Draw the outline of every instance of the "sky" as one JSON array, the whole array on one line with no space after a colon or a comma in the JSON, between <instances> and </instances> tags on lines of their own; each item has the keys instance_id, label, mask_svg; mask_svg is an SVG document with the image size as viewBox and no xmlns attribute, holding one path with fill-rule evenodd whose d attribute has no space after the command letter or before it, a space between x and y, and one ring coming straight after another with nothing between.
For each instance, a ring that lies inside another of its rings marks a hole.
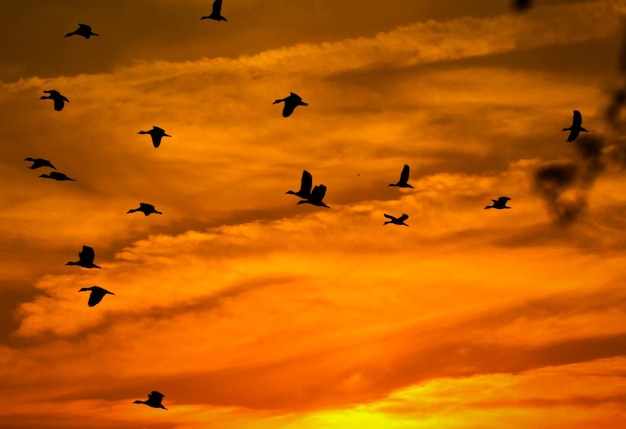
<instances>
[{"instance_id":1,"label":"sky","mask_svg":"<svg viewBox=\"0 0 626 429\"><path fill-rule=\"evenodd\" d=\"M534 0L528 10L516 11L509 0L223 0L223 22L199 19L211 11L211 0L4 1L0 7L0 180L0 421L0 428L327 429L554 429L621 428L626 415L626 294L623 262L626 255L626 140L626 28L624 0ZM327 208L304 204L285 191L298 189L303 169L312 173L314 185L325 184ZM49 168L29 170L25 157L46 158L76 182L40 178ZM69 266L83 245L93 246L100 270ZM273 101L295 92L307 103L285 119ZM114 293L92 308L78 290L95 284ZM571 143L566 140L574 109L581 111L586 132ZM61 112L39 97L54 88L70 99ZM165 411L134 403L152 391L163 392ZM137 133L157 125L170 135L155 149L148 136ZM80 23L90 24L97 38L63 37ZM163 215L126 214L142 202L152 203ZM405 163L411 166L410 188L393 188ZM407 226L385 225L384 214L408 214ZM510 210L484 210L498 196L509 196Z\"/></svg>"}]
</instances>

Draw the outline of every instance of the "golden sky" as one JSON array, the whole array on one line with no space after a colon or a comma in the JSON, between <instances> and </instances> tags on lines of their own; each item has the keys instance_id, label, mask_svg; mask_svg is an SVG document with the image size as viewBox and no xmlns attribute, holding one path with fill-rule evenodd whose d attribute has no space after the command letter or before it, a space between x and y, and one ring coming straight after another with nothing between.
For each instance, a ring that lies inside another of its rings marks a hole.
<instances>
[{"instance_id":1,"label":"golden sky","mask_svg":"<svg viewBox=\"0 0 626 429\"><path fill-rule=\"evenodd\" d=\"M298 429L553 429L622 428L626 417L626 291L623 270L626 253L626 151L623 112L607 115L613 96L626 82L622 60L625 0L535 0L531 9L516 13L509 0L223 0L224 23L199 18L210 13L212 0L6 1L0 7L0 133L0 203L0 428ZM326 208L300 204L287 190L297 190L304 169L327 188ZM77 182L58 182L37 177L49 169L28 170L24 157L45 158ZM284 119L273 101L296 91L308 104ZM99 271L67 266L84 244L94 248ZM565 142L573 110L581 110L587 133L571 143ZM93 308L78 290L95 284L114 292ZM167 411L131 403L154 389L163 393ZM54 88L71 100L60 113L39 96ZM155 125L170 133L157 150L140 131ZM98 38L63 37L80 23L90 24ZM404 164L410 165L412 189L392 188ZM141 202L153 203L164 215L125 214ZM409 228L384 224L384 214L409 214ZM483 210L501 194L510 197L511 210Z\"/></svg>"}]
</instances>

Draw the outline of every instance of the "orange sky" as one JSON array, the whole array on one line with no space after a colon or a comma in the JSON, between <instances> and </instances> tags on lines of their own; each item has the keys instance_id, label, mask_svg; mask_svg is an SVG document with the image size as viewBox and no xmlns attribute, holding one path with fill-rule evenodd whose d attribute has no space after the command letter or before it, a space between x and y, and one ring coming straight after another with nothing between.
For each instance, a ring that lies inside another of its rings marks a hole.
<instances>
[{"instance_id":1,"label":"orange sky","mask_svg":"<svg viewBox=\"0 0 626 429\"><path fill-rule=\"evenodd\" d=\"M508 0L298 0L224 0L225 23L199 19L211 11L211 0L6 1L0 15L0 133L0 202L0 428L305 429L497 429L554 429L621 428L626 420L626 295L622 270L626 251L626 208L622 111L610 120L606 113L613 93L626 82L619 63L626 0L535 0L532 9L517 14ZM298 188L303 169L328 188L325 201L332 209L303 205L285 191ZM24 157L45 158L77 182L59 182L38 178L46 169L28 170ZM273 101L292 91L309 103L285 119ZM70 267L82 245L93 246L101 271ZM571 124L573 110L580 110L589 133L568 144L562 128ZM91 309L80 289L94 284L115 292ZM153 390L162 391L167 411L131 404ZM60 113L40 97L46 89L57 89L71 101ZM148 136L136 134L157 124L171 135L155 150ZM62 37L80 22L90 24L99 38ZM410 164L412 189L392 188L404 164ZM409 214L408 227L383 226L384 214ZM154 204L164 215L125 214L143 201ZM509 195L511 210L482 209L499 195Z\"/></svg>"}]
</instances>

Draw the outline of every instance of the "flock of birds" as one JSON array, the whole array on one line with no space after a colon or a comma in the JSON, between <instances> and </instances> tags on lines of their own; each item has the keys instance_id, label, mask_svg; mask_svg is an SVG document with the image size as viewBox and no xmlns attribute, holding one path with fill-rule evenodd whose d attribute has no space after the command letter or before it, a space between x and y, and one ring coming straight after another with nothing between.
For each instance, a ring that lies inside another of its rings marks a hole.
<instances>
[{"instance_id":1,"label":"flock of birds","mask_svg":"<svg viewBox=\"0 0 626 429\"><path fill-rule=\"evenodd\" d=\"M323 202L327 188L322 184L313 187L313 179L311 173L304 169L301 178L299 191L288 190L285 194L292 194L302 199L296 204L309 204L320 207L331 208ZM298 106L309 106L299 95L291 92L289 96L275 100L273 104L284 103L282 117L289 117ZM66 265L101 269L94 263L95 252L92 247L84 245L78 255L78 261L68 261ZM93 307L100 303L107 294L114 295L114 293L99 286L82 287L78 292L89 292L88 306ZM572 126L561 130L570 132L566 141L571 142L575 140L581 132L588 132L582 125L582 117L581 112L574 110ZM55 89L42 91L47 95L41 95L41 99L52 99L54 110L61 111L70 100ZM140 134L150 134L154 148L159 148L163 137L172 137L165 130L156 126L149 130L137 132ZM153 390L145 401L137 400L133 403L147 405L154 408L168 409L162 405L164 394ZM387 186L402 188L414 188L409 182L410 170L409 165L404 165L398 181ZM80 23L78 28L72 32L67 33L65 37L77 35L88 39L92 36L100 36L88 25ZM48 159L27 157L24 161L32 162L28 169L50 168L56 170L55 166ZM217 21L228 21L221 13L222 0L214 0L211 15L201 17L201 19L209 19ZM127 210L128 214L140 212L147 216L151 214L162 214L154 205L141 202L138 208ZM391 224L401 226L410 226L404 222L410 217L404 213L399 218L384 212L384 216L387 220L383 225ZM492 204L485 206L485 209L511 209L506 203L512 198L501 196L492 200ZM47 174L42 174L38 177L62 181L75 181L63 173L54 171ZM513 5L519 9L528 7L530 1L518 0Z\"/></svg>"}]
</instances>

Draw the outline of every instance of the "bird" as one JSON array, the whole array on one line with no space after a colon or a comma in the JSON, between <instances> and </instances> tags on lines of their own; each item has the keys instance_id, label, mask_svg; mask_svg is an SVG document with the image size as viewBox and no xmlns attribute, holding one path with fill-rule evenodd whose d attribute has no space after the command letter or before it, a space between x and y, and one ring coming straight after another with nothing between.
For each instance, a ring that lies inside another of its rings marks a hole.
<instances>
[{"instance_id":1,"label":"bird","mask_svg":"<svg viewBox=\"0 0 626 429\"><path fill-rule=\"evenodd\" d=\"M485 206L485 209L495 208L496 209L508 209L512 208L506 205L510 198L505 196L501 196L496 200L492 199L493 203L492 205Z\"/></svg>"},{"instance_id":2,"label":"bird","mask_svg":"<svg viewBox=\"0 0 626 429\"><path fill-rule=\"evenodd\" d=\"M107 290L101 287L97 286L92 286L90 287L84 287L79 290L79 292L91 291L88 302L88 306L92 307L96 305L101 302L103 298L106 294L110 294L115 295L114 293Z\"/></svg>"},{"instance_id":3,"label":"bird","mask_svg":"<svg viewBox=\"0 0 626 429\"><path fill-rule=\"evenodd\" d=\"M68 102L70 101L57 90L45 90L42 92L49 94L48 96L41 96L40 99L52 99L54 103L54 111L61 111L64 106L64 102Z\"/></svg>"},{"instance_id":4,"label":"bird","mask_svg":"<svg viewBox=\"0 0 626 429\"><path fill-rule=\"evenodd\" d=\"M99 36L99 34L93 33L92 30L91 26L84 24L80 24L79 22L79 27L75 31L67 33L64 37L69 37L75 35L83 36L85 39L89 39L92 36Z\"/></svg>"},{"instance_id":5,"label":"bird","mask_svg":"<svg viewBox=\"0 0 626 429\"><path fill-rule=\"evenodd\" d=\"M579 110L573 110L573 121L572 125L568 128L563 128L562 131L570 131L570 132L566 141L571 142L575 140L578 136L580 132L587 132L589 131L582 127L582 116Z\"/></svg>"},{"instance_id":6,"label":"bird","mask_svg":"<svg viewBox=\"0 0 626 429\"><path fill-rule=\"evenodd\" d=\"M278 99L273 102L273 104L278 104L276 103L284 102L284 106L282 114L283 117L289 117L293 112L296 107L301 105L304 106L308 106L308 103L302 101L302 98L296 94L290 91L290 95L282 99Z\"/></svg>"},{"instance_id":7,"label":"bird","mask_svg":"<svg viewBox=\"0 0 626 429\"><path fill-rule=\"evenodd\" d=\"M73 179L64 174L59 172L54 171L47 174L42 174L38 177L42 178L46 178L53 179L59 181L75 181L75 179Z\"/></svg>"},{"instance_id":8,"label":"bird","mask_svg":"<svg viewBox=\"0 0 626 429\"><path fill-rule=\"evenodd\" d=\"M40 158L36 158L28 157L23 160L26 161L33 162L33 164L27 168L34 169L36 169L42 167L49 167L56 170L56 167L53 166L51 162L45 159Z\"/></svg>"},{"instance_id":9,"label":"bird","mask_svg":"<svg viewBox=\"0 0 626 429\"><path fill-rule=\"evenodd\" d=\"M138 400L136 400L132 403L139 404L144 404L154 408L161 408L167 410L162 404L162 400L165 396L163 394L157 391L152 391L148 396L148 400L144 401Z\"/></svg>"},{"instance_id":10,"label":"bird","mask_svg":"<svg viewBox=\"0 0 626 429\"><path fill-rule=\"evenodd\" d=\"M410 217L406 214L403 214L398 218L388 214L384 214L384 216L390 220L385 222L383 225L386 225L391 223L396 225L400 225L409 226L409 225L403 222Z\"/></svg>"},{"instance_id":11,"label":"bird","mask_svg":"<svg viewBox=\"0 0 626 429\"><path fill-rule=\"evenodd\" d=\"M532 0L514 0L513 3L513 8L520 12L524 11L532 6Z\"/></svg>"},{"instance_id":12,"label":"bird","mask_svg":"<svg viewBox=\"0 0 626 429\"><path fill-rule=\"evenodd\" d=\"M408 183L410 171L410 169L409 165L404 165L401 174L399 181L395 184L390 184L387 186L393 186L405 188L413 188L413 186L409 184Z\"/></svg>"},{"instance_id":13,"label":"bird","mask_svg":"<svg viewBox=\"0 0 626 429\"><path fill-rule=\"evenodd\" d=\"M311 195L312 181L312 176L307 170L303 170L301 181L300 189L296 192L290 190L285 193L288 194L292 194L304 199L308 199Z\"/></svg>"},{"instance_id":14,"label":"bird","mask_svg":"<svg viewBox=\"0 0 626 429\"><path fill-rule=\"evenodd\" d=\"M68 265L76 265L85 268L101 268L101 267L93 263L95 257L95 253L92 247L87 246L83 244L82 250L79 254L79 261L75 262L70 261L65 264Z\"/></svg>"},{"instance_id":15,"label":"bird","mask_svg":"<svg viewBox=\"0 0 626 429\"><path fill-rule=\"evenodd\" d=\"M210 19L218 21L227 21L227 19L223 16L221 14L222 0L215 0L213 3L212 7L212 11L210 15L201 17L201 20L206 19Z\"/></svg>"},{"instance_id":16,"label":"bird","mask_svg":"<svg viewBox=\"0 0 626 429\"><path fill-rule=\"evenodd\" d=\"M150 134L152 139L153 145L157 149L160 145L162 137L171 137L170 135L166 134L165 130L159 127L155 126L150 130L146 131L139 131L138 134Z\"/></svg>"},{"instance_id":17,"label":"bird","mask_svg":"<svg viewBox=\"0 0 626 429\"><path fill-rule=\"evenodd\" d=\"M325 185L321 184L323 185L315 186L313 189L310 196L304 200L299 201L297 204L303 204L308 203L317 206L322 206L327 208L331 208L322 201L325 195L327 189Z\"/></svg>"},{"instance_id":18,"label":"bird","mask_svg":"<svg viewBox=\"0 0 626 429\"><path fill-rule=\"evenodd\" d=\"M143 212L145 216L147 216L153 213L158 214L162 214L162 212L157 211L154 206L155 205L141 202L139 208L135 209L131 209L127 211L127 214L133 213L138 211Z\"/></svg>"}]
</instances>

